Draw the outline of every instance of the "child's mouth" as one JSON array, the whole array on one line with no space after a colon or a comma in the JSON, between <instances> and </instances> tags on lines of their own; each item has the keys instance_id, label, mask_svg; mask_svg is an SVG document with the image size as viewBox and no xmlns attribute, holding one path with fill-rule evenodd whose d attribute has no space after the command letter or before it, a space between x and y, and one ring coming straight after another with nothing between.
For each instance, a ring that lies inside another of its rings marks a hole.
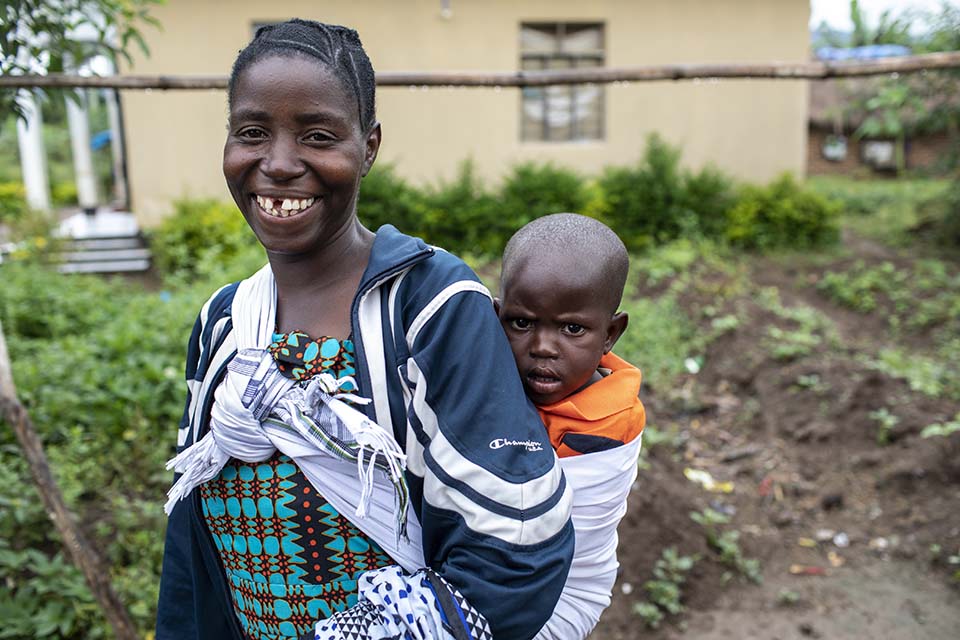
<instances>
[{"instance_id":1,"label":"child's mouth","mask_svg":"<svg viewBox=\"0 0 960 640\"><path fill-rule=\"evenodd\" d=\"M294 216L311 207L316 201L317 197L303 198L278 198L266 196L255 195L255 199L262 212L271 217L284 218Z\"/></svg>"},{"instance_id":2,"label":"child's mouth","mask_svg":"<svg viewBox=\"0 0 960 640\"><path fill-rule=\"evenodd\" d=\"M548 395L554 393L562 384L562 379L552 372L538 371L532 371L527 374L526 378L528 389L535 394L544 395Z\"/></svg>"}]
</instances>

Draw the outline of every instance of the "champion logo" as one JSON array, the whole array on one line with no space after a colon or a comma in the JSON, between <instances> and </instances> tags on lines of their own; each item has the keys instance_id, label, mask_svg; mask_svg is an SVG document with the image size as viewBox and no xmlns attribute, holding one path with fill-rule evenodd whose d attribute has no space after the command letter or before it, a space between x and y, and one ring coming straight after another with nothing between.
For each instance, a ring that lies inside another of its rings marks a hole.
<instances>
[{"instance_id":1,"label":"champion logo","mask_svg":"<svg viewBox=\"0 0 960 640\"><path fill-rule=\"evenodd\" d=\"M543 451L543 447L542 443L535 441L521 441L500 438L492 440L489 444L490 449L498 449L509 446L514 447L524 447L529 452Z\"/></svg>"}]
</instances>

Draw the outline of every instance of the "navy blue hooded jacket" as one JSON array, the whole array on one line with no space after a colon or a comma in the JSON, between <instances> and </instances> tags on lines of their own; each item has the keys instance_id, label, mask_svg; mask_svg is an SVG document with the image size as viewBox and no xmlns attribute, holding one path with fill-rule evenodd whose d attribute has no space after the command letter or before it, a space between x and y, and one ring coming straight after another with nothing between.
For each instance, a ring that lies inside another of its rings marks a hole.
<instances>
[{"instance_id":1,"label":"navy blue hooded jacket","mask_svg":"<svg viewBox=\"0 0 960 640\"><path fill-rule=\"evenodd\" d=\"M421 523L424 556L429 567L449 581L487 619L496 640L531 638L550 616L559 597L573 554L574 536L570 518L570 493L537 413L525 396L509 346L502 332L485 288L460 259L386 226L378 230L369 263L352 306L351 319L359 394L373 400L364 410L381 425L392 425L395 438L408 455L406 477L414 510ZM157 621L157 640L241 640L244 636L237 621L222 566L201 511L197 490L176 506L168 521ZM178 436L178 453L206 434L215 391L237 349L232 333L231 306L237 283L219 289L202 308L189 341L186 370L188 397Z\"/></svg>"}]
</instances>

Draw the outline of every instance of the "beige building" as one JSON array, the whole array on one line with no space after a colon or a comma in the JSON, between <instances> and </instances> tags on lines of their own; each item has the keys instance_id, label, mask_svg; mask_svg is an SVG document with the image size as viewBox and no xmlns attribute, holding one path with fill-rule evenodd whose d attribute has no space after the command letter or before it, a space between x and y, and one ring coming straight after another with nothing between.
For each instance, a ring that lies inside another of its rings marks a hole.
<instances>
[{"instance_id":1,"label":"beige building","mask_svg":"<svg viewBox=\"0 0 960 640\"><path fill-rule=\"evenodd\" d=\"M674 63L808 61L808 0L374 0L334 1L170 0L153 10L164 29L145 29L151 57L137 60L130 72L146 74L225 74L257 25L297 16L356 27L377 71L487 71L594 66L617 67ZM805 82L744 80L667 82L530 89L385 87L378 90L378 114L384 133L379 162L392 162L400 174L419 184L452 177L460 161L471 156L483 178L494 184L512 164L528 160L553 161L592 175L606 165L635 162L649 133L656 132L683 148L685 164L695 167L712 162L738 177L762 182L784 171L804 173L807 145L807 87ZM130 186L134 212L148 226L170 209L170 201L183 197L228 197L220 169L226 119L226 96L220 91L125 92L123 99Z\"/></svg>"}]
</instances>

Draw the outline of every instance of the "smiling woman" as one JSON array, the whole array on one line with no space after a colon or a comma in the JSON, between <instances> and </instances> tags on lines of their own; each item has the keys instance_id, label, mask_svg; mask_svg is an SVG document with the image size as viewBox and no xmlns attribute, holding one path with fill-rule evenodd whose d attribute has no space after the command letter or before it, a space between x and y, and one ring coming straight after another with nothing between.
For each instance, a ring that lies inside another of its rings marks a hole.
<instances>
[{"instance_id":1,"label":"smiling woman","mask_svg":"<svg viewBox=\"0 0 960 640\"><path fill-rule=\"evenodd\" d=\"M528 403L487 291L462 261L387 226L371 232L357 220L359 184L376 159L382 135L374 113L374 73L355 31L342 27L296 20L262 28L236 61L229 84L229 122L222 169L233 199L268 255L268 264L251 278L219 289L202 308L188 346L186 406L178 435L178 455L168 465L177 472L166 507L169 518L157 624L157 640L316 638L530 638L544 625L559 597L572 557L571 496L534 408ZM493 430L500 439L523 446L490 447Z\"/></svg>"}]
</instances>

